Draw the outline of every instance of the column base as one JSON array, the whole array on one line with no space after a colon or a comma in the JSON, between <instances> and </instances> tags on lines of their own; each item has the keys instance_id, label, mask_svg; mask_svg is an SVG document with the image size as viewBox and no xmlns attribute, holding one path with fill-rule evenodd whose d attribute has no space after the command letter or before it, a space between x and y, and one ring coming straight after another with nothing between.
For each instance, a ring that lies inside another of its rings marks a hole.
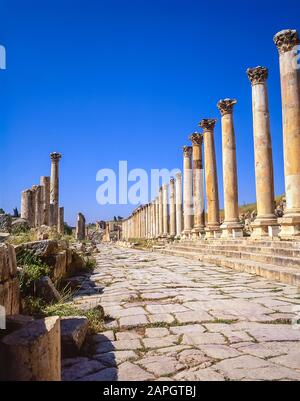
<instances>
[{"instance_id":1,"label":"column base","mask_svg":"<svg viewBox=\"0 0 300 401\"><path fill-rule=\"evenodd\" d=\"M192 239L196 239L203 238L204 235L205 237L205 232L204 227L194 227L191 232L191 237Z\"/></svg>"},{"instance_id":2,"label":"column base","mask_svg":"<svg viewBox=\"0 0 300 401\"><path fill-rule=\"evenodd\" d=\"M243 237L243 226L241 223L237 222L237 223L223 222L223 223L220 227L220 228L222 231L221 238L236 238Z\"/></svg>"},{"instance_id":3,"label":"column base","mask_svg":"<svg viewBox=\"0 0 300 401\"><path fill-rule=\"evenodd\" d=\"M190 239L191 237L191 230L184 230L181 235L181 239Z\"/></svg>"},{"instance_id":4,"label":"column base","mask_svg":"<svg viewBox=\"0 0 300 401\"><path fill-rule=\"evenodd\" d=\"M295 215L290 214L286 214L281 219L277 220L281 227L280 228L279 237L282 239L300 239L300 214L293 214Z\"/></svg>"},{"instance_id":5,"label":"column base","mask_svg":"<svg viewBox=\"0 0 300 401\"><path fill-rule=\"evenodd\" d=\"M205 238L209 239L214 238L220 238L221 234L221 230L219 225L215 226L207 226L205 229Z\"/></svg>"},{"instance_id":6,"label":"column base","mask_svg":"<svg viewBox=\"0 0 300 401\"><path fill-rule=\"evenodd\" d=\"M260 218L258 217L251 225L253 231L251 234L251 238L255 239L259 239L263 237L274 237L278 236L279 230L279 224L276 218L271 218L273 217L267 218Z\"/></svg>"}]
</instances>

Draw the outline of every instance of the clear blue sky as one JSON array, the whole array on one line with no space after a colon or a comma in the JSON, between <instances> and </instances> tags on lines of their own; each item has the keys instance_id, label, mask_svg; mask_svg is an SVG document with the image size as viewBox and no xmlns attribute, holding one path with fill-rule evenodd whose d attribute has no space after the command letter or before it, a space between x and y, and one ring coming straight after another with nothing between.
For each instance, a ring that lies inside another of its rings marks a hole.
<instances>
[{"instance_id":1,"label":"clear blue sky","mask_svg":"<svg viewBox=\"0 0 300 401\"><path fill-rule=\"evenodd\" d=\"M215 133L221 206L223 201L220 117L215 105L220 98L233 97L238 98L235 113L240 203L255 200L255 191L251 99L251 87L245 72L248 67L263 65L269 68L269 90L276 194L284 193L283 171L281 109L278 55L272 39L277 31L287 28L300 29L300 2L295 0L277 1L243 1L157 0L70 0L32 1L1 0L0 25L0 43L7 48L7 70L0 72L0 117L1 152L0 165L1 199L0 206L9 211L20 204L20 191L38 182L40 175L48 175L50 171L49 152L56 151L62 152L61 171L61 204L65 206L66 220L74 224L76 212L83 211L88 221L111 218L115 214L126 216L131 210L131 206L100 207L96 202L95 195L98 184L95 179L97 171L102 168L116 168L119 160L128 160L129 168L173 168L182 166L181 146L189 143L187 138L203 117L218 117Z\"/></svg>"}]
</instances>

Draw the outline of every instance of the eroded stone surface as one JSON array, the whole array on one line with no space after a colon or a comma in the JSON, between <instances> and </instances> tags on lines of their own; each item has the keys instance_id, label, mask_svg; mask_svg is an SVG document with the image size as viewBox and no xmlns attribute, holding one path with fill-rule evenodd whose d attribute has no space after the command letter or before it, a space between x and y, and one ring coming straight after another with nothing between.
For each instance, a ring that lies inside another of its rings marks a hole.
<instances>
[{"instance_id":1,"label":"eroded stone surface","mask_svg":"<svg viewBox=\"0 0 300 401\"><path fill-rule=\"evenodd\" d=\"M298 315L300 301L298 289L289 285L276 283L248 274L191 260L128 249L120 249L109 244L100 246L97 267L90 279L95 285L88 294L81 289L74 300L79 307L101 304L111 319L106 323L106 331L92 337L88 358L83 359L79 377L73 380L103 381L108 380L181 380L213 381L230 380L300 380L299 352L300 344L300 329L290 324ZM63 366L63 378L71 377L80 358L74 358L73 362L67 359Z\"/></svg>"}]
</instances>

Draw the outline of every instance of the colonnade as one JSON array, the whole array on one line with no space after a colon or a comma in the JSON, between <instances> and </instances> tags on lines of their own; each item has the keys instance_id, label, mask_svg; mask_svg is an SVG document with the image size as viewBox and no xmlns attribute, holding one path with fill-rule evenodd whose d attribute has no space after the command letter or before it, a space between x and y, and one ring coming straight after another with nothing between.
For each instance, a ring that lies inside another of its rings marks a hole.
<instances>
[{"instance_id":1,"label":"colonnade","mask_svg":"<svg viewBox=\"0 0 300 401\"><path fill-rule=\"evenodd\" d=\"M239 219L237 169L236 145L233 109L238 100L226 98L218 102L217 107L221 116L223 173L224 201L224 221L220 222L219 195L214 133L216 119L203 119L200 123L201 133L195 132L190 136L191 144L183 147L183 174L179 173L159 189L158 197L150 203L137 208L129 218L123 221L123 239L128 240L132 238L179 238L234 238L243 236L243 225ZM300 237L300 67L297 63L297 47L299 43L299 36L296 30L285 30L275 34L274 41L279 52L282 105L285 190L286 200L286 210L282 218L277 219L275 212L274 178L267 81L268 77L268 68L260 66L248 69L247 74L251 85L256 188L257 216L252 223L252 238L258 238L279 235L282 239ZM204 186L206 195L206 213L204 206ZM202 147L204 151L204 164L203 162Z\"/></svg>"}]
</instances>

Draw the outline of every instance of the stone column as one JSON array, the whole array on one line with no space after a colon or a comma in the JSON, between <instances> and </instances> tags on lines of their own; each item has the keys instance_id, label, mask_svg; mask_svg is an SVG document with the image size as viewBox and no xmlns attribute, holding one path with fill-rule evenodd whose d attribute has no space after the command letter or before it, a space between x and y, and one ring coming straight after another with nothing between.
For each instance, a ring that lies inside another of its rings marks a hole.
<instances>
[{"instance_id":1,"label":"stone column","mask_svg":"<svg viewBox=\"0 0 300 401\"><path fill-rule=\"evenodd\" d=\"M256 186L257 212L257 216L252 225L253 230L252 237L257 238L264 236L268 236L271 227L273 236L278 230L278 226L277 219L274 214L275 206L273 168L272 149L270 129L270 122L267 87L266 81L268 76L268 72L267 68L259 66L254 68L248 68L247 73L252 86L252 99L253 121L254 143L255 164Z\"/></svg>"},{"instance_id":2,"label":"stone column","mask_svg":"<svg viewBox=\"0 0 300 401\"><path fill-rule=\"evenodd\" d=\"M175 199L175 179L173 178L171 178L170 183L170 223L169 234L171 238L174 238L176 235L176 206Z\"/></svg>"},{"instance_id":3,"label":"stone column","mask_svg":"<svg viewBox=\"0 0 300 401\"><path fill-rule=\"evenodd\" d=\"M237 170L235 133L233 119L233 106L238 102L234 99L224 99L219 101L217 105L222 117L221 121L222 123L222 141L223 163L223 176L224 198L224 213L225 215L223 224L221 226L223 238L236 237L243 237L243 226L239 220L238 193Z\"/></svg>"},{"instance_id":4,"label":"stone column","mask_svg":"<svg viewBox=\"0 0 300 401\"><path fill-rule=\"evenodd\" d=\"M45 225L49 226L50 222L50 177L45 176L41 176L43 177L40 177L40 184L42 188L42 198L43 206L42 219L42 224Z\"/></svg>"},{"instance_id":5,"label":"stone column","mask_svg":"<svg viewBox=\"0 0 300 401\"><path fill-rule=\"evenodd\" d=\"M148 238L152 238L152 203L149 203L148 206L147 211L148 209Z\"/></svg>"},{"instance_id":6,"label":"stone column","mask_svg":"<svg viewBox=\"0 0 300 401\"><path fill-rule=\"evenodd\" d=\"M168 184L164 184L163 187L163 237L166 238L168 237L169 229L169 223L168 221L169 217L168 215L169 209Z\"/></svg>"},{"instance_id":7,"label":"stone column","mask_svg":"<svg viewBox=\"0 0 300 401\"><path fill-rule=\"evenodd\" d=\"M152 208L151 206L152 214L152 218L151 216L152 224L152 238L155 238L156 234L156 208L155 210L156 206L155 201L154 199L152 202Z\"/></svg>"},{"instance_id":8,"label":"stone column","mask_svg":"<svg viewBox=\"0 0 300 401\"><path fill-rule=\"evenodd\" d=\"M52 210L51 216L51 220L50 225L53 226L57 226L58 224L59 202L59 162L61 158L61 154L55 152L50 154L51 160L51 169L50 192L50 202L52 205L51 212Z\"/></svg>"},{"instance_id":9,"label":"stone column","mask_svg":"<svg viewBox=\"0 0 300 401\"><path fill-rule=\"evenodd\" d=\"M159 198L158 196L155 200L155 238L158 238L159 236Z\"/></svg>"},{"instance_id":10,"label":"stone column","mask_svg":"<svg viewBox=\"0 0 300 401\"><path fill-rule=\"evenodd\" d=\"M31 187L34 194L34 204L35 214L34 225L35 227L39 227L42 225L43 209L43 208L42 187L39 185L35 185Z\"/></svg>"},{"instance_id":11,"label":"stone column","mask_svg":"<svg viewBox=\"0 0 300 401\"><path fill-rule=\"evenodd\" d=\"M62 234L64 234L64 207L60 207L59 210L58 227L58 232Z\"/></svg>"},{"instance_id":12,"label":"stone column","mask_svg":"<svg viewBox=\"0 0 300 401\"><path fill-rule=\"evenodd\" d=\"M281 230L279 234L281 238L292 238L300 236L300 71L299 58L297 55L297 47L299 44L299 33L295 30L284 30L275 35L274 40L279 52L282 105L283 127L284 163L286 202L286 210L284 216L279 222L281 225Z\"/></svg>"},{"instance_id":13,"label":"stone column","mask_svg":"<svg viewBox=\"0 0 300 401\"><path fill-rule=\"evenodd\" d=\"M193 180L194 194L193 192L194 200L194 227L192 231L192 237L195 238L201 237L204 232L205 224L205 216L204 199L203 176L203 169L202 148L203 138L202 134L195 132L188 138L192 141L193 155Z\"/></svg>"},{"instance_id":14,"label":"stone column","mask_svg":"<svg viewBox=\"0 0 300 401\"><path fill-rule=\"evenodd\" d=\"M76 233L76 239L79 240L85 240L86 231L85 228L85 218L82 213L79 213L77 218Z\"/></svg>"},{"instance_id":15,"label":"stone column","mask_svg":"<svg viewBox=\"0 0 300 401\"><path fill-rule=\"evenodd\" d=\"M162 237L163 233L163 188L161 187L159 191L159 230L158 237Z\"/></svg>"},{"instance_id":16,"label":"stone column","mask_svg":"<svg viewBox=\"0 0 300 401\"><path fill-rule=\"evenodd\" d=\"M35 200L34 192L30 189L28 189L22 192L21 201L21 218L27 220L28 224L30 227L34 227L35 223L35 207L34 198Z\"/></svg>"},{"instance_id":17,"label":"stone column","mask_svg":"<svg viewBox=\"0 0 300 401\"><path fill-rule=\"evenodd\" d=\"M199 125L203 129L204 143L205 169L206 186L207 208L207 224L205 229L207 238L216 238L220 236L220 227L219 206L218 183L217 175L216 158L214 136L214 129L216 121L215 119L203 119Z\"/></svg>"},{"instance_id":18,"label":"stone column","mask_svg":"<svg viewBox=\"0 0 300 401\"><path fill-rule=\"evenodd\" d=\"M175 184L175 193L176 213L176 236L179 240L180 236L181 238L182 228L183 213L182 206L183 201L182 198L182 177L181 173L177 173L175 176L176 179Z\"/></svg>"},{"instance_id":19,"label":"stone column","mask_svg":"<svg viewBox=\"0 0 300 401\"><path fill-rule=\"evenodd\" d=\"M184 201L183 217L184 215L184 225L182 235L183 238L190 238L191 232L193 225L193 188L192 190L193 184L192 157L192 147L188 146L184 146L183 149L184 163L183 167L184 173L183 185Z\"/></svg>"}]
</instances>

